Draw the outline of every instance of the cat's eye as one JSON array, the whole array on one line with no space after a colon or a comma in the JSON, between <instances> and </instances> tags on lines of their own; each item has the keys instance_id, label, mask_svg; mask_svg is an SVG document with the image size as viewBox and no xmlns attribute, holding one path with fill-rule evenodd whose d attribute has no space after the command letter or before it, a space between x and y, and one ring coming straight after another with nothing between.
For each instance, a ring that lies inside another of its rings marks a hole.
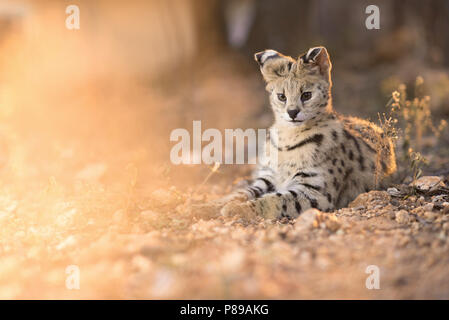
<instances>
[{"instance_id":1,"label":"cat's eye","mask_svg":"<svg viewBox=\"0 0 449 320\"><path fill-rule=\"evenodd\" d=\"M302 93L301 97L301 101L303 102L311 99L312 95L312 93L310 92L305 92L303 93Z\"/></svg>"},{"instance_id":2,"label":"cat's eye","mask_svg":"<svg viewBox=\"0 0 449 320\"><path fill-rule=\"evenodd\" d=\"M278 94L277 95L278 99L282 102L285 102L287 99L285 95L286 94L280 93Z\"/></svg>"}]
</instances>

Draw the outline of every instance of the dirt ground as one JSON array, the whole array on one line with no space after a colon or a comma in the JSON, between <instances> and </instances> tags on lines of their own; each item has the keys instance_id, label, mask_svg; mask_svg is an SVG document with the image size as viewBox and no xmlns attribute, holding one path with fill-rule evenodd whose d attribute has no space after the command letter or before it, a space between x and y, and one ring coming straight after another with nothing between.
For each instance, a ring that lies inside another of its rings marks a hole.
<instances>
[{"instance_id":1,"label":"dirt ground","mask_svg":"<svg viewBox=\"0 0 449 320\"><path fill-rule=\"evenodd\" d=\"M206 183L202 183L211 170L208 166L174 166L169 163L169 131L180 127L191 128L191 120L202 119L204 128L264 127L271 123L262 84L256 73L235 78L232 67L209 66L202 77L171 91L156 89L147 83L105 81L101 86L80 87L76 91L41 88L34 83L22 89L29 94L17 94L22 85L3 84L2 107L0 115L1 180L0 193L0 299L65 299L69 298L104 299L250 299L362 299L449 298L449 204L447 154L447 137L439 146L427 151L432 163L424 172L440 178L425 178L423 184L415 187L403 183L391 189L362 194L346 208L330 213L308 211L296 220L274 221L192 213L190 206L218 198L228 193L239 180L250 175L249 166L223 166ZM367 267L375 265L380 269L380 289L366 289ZM73 265L79 272L79 289L71 289Z\"/></svg>"}]
</instances>

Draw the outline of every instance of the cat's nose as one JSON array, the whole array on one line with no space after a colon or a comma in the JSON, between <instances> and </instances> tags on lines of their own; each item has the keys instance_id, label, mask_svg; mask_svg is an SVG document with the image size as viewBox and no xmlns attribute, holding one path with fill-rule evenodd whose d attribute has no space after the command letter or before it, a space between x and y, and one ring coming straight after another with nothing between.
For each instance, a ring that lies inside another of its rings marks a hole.
<instances>
[{"instance_id":1,"label":"cat's nose","mask_svg":"<svg viewBox=\"0 0 449 320\"><path fill-rule=\"evenodd\" d=\"M287 110L287 112L292 120L293 120L297 117L296 116L299 112L299 110L297 109L290 109L292 110Z\"/></svg>"}]
</instances>

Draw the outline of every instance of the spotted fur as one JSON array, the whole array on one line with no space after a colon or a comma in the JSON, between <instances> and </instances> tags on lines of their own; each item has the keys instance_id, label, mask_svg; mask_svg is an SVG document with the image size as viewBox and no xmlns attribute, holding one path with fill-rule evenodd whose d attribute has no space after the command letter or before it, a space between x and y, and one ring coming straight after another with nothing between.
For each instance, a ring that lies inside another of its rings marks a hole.
<instances>
[{"instance_id":1,"label":"spotted fur","mask_svg":"<svg viewBox=\"0 0 449 320\"><path fill-rule=\"evenodd\" d=\"M277 152L268 154L262 163L267 163L254 171L254 180L247 189L239 190L235 194L242 202L232 201L221 210L223 214L246 207L265 217L296 217L307 208L316 208L323 211L330 211L345 206L359 194L374 189L376 183L375 172L379 162L381 166L378 170L382 182L396 170L395 153L391 141L384 137L382 130L371 122L353 117L344 117L333 111L331 95L331 64L327 50L323 47L315 47L296 60L272 50L267 50L254 55L266 84L275 118L265 148L276 148ZM385 146L379 154L376 150L380 142ZM275 155L276 161L269 158Z\"/></svg>"}]
</instances>

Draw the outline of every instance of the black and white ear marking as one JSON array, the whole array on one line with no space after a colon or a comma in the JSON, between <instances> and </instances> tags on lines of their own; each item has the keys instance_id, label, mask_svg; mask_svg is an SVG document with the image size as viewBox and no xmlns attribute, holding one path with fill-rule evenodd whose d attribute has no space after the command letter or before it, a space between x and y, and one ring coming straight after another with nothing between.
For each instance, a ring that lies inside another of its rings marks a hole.
<instances>
[{"instance_id":1,"label":"black and white ear marking","mask_svg":"<svg viewBox=\"0 0 449 320\"><path fill-rule=\"evenodd\" d=\"M258 64L259 64L260 70L264 79L267 83L288 76L296 64L294 59L288 56L286 56L274 50L269 49L255 54L254 57Z\"/></svg>"},{"instance_id":2,"label":"black and white ear marking","mask_svg":"<svg viewBox=\"0 0 449 320\"><path fill-rule=\"evenodd\" d=\"M280 57L282 56L276 51L274 50L264 50L266 51L259 52L255 54L255 59L261 68L263 66L267 60Z\"/></svg>"},{"instance_id":3,"label":"black and white ear marking","mask_svg":"<svg viewBox=\"0 0 449 320\"><path fill-rule=\"evenodd\" d=\"M332 66L329 55L325 47L320 46L318 47L314 47L308 50L308 52L299 58L298 68L302 68L308 71L313 73L318 70L320 74L324 76L326 79L330 81L330 73Z\"/></svg>"},{"instance_id":4,"label":"black and white ear marking","mask_svg":"<svg viewBox=\"0 0 449 320\"><path fill-rule=\"evenodd\" d=\"M322 49L321 47L310 48L309 50L306 54L300 57L300 58L304 63L308 63L312 61L315 62L316 57L318 56Z\"/></svg>"}]
</instances>

